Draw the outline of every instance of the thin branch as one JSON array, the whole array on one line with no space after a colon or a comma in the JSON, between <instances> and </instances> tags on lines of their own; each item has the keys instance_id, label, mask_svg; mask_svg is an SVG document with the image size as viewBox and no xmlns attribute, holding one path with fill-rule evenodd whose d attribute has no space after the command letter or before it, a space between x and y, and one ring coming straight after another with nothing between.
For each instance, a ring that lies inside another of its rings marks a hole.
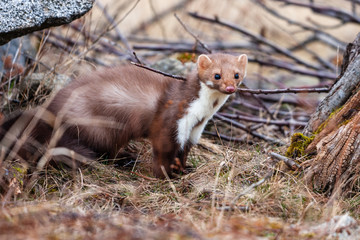
<instances>
[{"instance_id":1,"label":"thin branch","mask_svg":"<svg viewBox=\"0 0 360 240\"><path fill-rule=\"evenodd\" d=\"M255 143L254 142L245 138L240 138L229 136L222 134L214 132L208 131L204 130L206 131L203 131L203 134L220 138L220 139L231 142L244 143L251 145Z\"/></svg>"},{"instance_id":2,"label":"thin branch","mask_svg":"<svg viewBox=\"0 0 360 240\"><path fill-rule=\"evenodd\" d=\"M316 4L312 3L308 3L304 1L288 0L273 0L275 1L282 2L289 5L293 5L308 8L317 13L323 15L338 19L344 22L347 22L360 23L360 18L357 16L347 12L341 9L327 6L323 6Z\"/></svg>"},{"instance_id":3,"label":"thin branch","mask_svg":"<svg viewBox=\"0 0 360 240\"><path fill-rule=\"evenodd\" d=\"M293 113L285 111L277 110L271 110L272 115L273 114L280 115L284 117L288 117L292 115L294 117L302 117L309 118L309 114L303 111L299 112L295 112ZM240 105L246 108L257 112L263 110L263 108L252 104L245 101L234 100L233 102L232 100L232 104L235 104ZM229 110L237 112L239 112L239 110L235 108L229 107Z\"/></svg>"},{"instance_id":4,"label":"thin branch","mask_svg":"<svg viewBox=\"0 0 360 240\"><path fill-rule=\"evenodd\" d=\"M60 49L69 53L72 53L76 55L81 56L81 53L77 50L75 50L71 47L59 41L59 39L55 40L53 40L50 38L49 38L45 41L55 47ZM105 63L97 58L87 57L89 56L83 56L83 59L89 62L92 62L102 66L107 66L109 65ZM34 35L40 38L41 38L41 34L35 32ZM53 35L53 33L50 34Z\"/></svg>"},{"instance_id":5,"label":"thin branch","mask_svg":"<svg viewBox=\"0 0 360 240\"><path fill-rule=\"evenodd\" d=\"M194 38L195 38L198 43L209 53L212 53L212 50L204 43L193 33L177 15L176 12L174 15L175 17L179 22L185 30L186 31Z\"/></svg>"},{"instance_id":6,"label":"thin branch","mask_svg":"<svg viewBox=\"0 0 360 240\"><path fill-rule=\"evenodd\" d=\"M135 51L133 51L133 54L138 63L138 64L143 65L144 65L138 57Z\"/></svg>"},{"instance_id":7,"label":"thin branch","mask_svg":"<svg viewBox=\"0 0 360 240\"><path fill-rule=\"evenodd\" d=\"M266 141L280 145L284 145L286 144L277 139L274 139L270 137L260 134L255 131L250 130L248 127L240 123L223 116L221 116L221 115L217 113L213 116L225 122L246 132L249 134L253 135L253 136Z\"/></svg>"},{"instance_id":8,"label":"thin branch","mask_svg":"<svg viewBox=\"0 0 360 240\"><path fill-rule=\"evenodd\" d=\"M168 77L173 78L179 80L186 81L186 78L181 76L169 74L153 68L143 65L133 62L130 63L138 67L140 67L145 69L162 75Z\"/></svg>"},{"instance_id":9,"label":"thin branch","mask_svg":"<svg viewBox=\"0 0 360 240\"><path fill-rule=\"evenodd\" d=\"M105 7L98 1L96 1L96 5L101 9L105 16L108 22L111 24L115 31L118 39L124 44L129 54L133 51L130 45L127 40L127 39L120 31L118 27L118 24L120 23L115 23L115 19L110 15Z\"/></svg>"},{"instance_id":10,"label":"thin branch","mask_svg":"<svg viewBox=\"0 0 360 240\"><path fill-rule=\"evenodd\" d=\"M291 63L271 58L262 59L255 57L256 58L248 57L249 62L255 62L261 65L268 66L276 67L282 69L303 75L311 76L316 77L323 79L332 79L332 80L336 79L337 75L333 73L326 71L316 71L297 66Z\"/></svg>"},{"instance_id":11,"label":"thin branch","mask_svg":"<svg viewBox=\"0 0 360 240\"><path fill-rule=\"evenodd\" d=\"M235 197L230 204L230 208L233 209L234 207L234 206L238 200L239 199L243 196L247 194L251 191L258 186L259 186L265 182L267 180L271 178L274 172L274 171L272 168L264 177L257 182L252 184L242 192Z\"/></svg>"},{"instance_id":12,"label":"thin branch","mask_svg":"<svg viewBox=\"0 0 360 240\"><path fill-rule=\"evenodd\" d=\"M360 4L360 0L345 0L351 2L353 3L351 4L356 4L354 5L359 4Z\"/></svg>"},{"instance_id":13,"label":"thin branch","mask_svg":"<svg viewBox=\"0 0 360 240\"><path fill-rule=\"evenodd\" d=\"M295 126L305 127L307 123L305 122L301 122L294 120L287 121L285 120L270 120L261 118L244 116L236 114L222 113L221 111L219 114L222 116L232 119L242 120L245 121L259 123L263 123L269 125L288 126L292 125Z\"/></svg>"},{"instance_id":14,"label":"thin branch","mask_svg":"<svg viewBox=\"0 0 360 240\"><path fill-rule=\"evenodd\" d=\"M129 9L121 19L116 22L112 24L112 26L107 29L106 29L105 33L106 32L110 31L116 27L134 10L140 1L141 0L137 0L133 6Z\"/></svg>"},{"instance_id":15,"label":"thin branch","mask_svg":"<svg viewBox=\"0 0 360 240\"><path fill-rule=\"evenodd\" d=\"M294 94L301 93L321 93L325 92L325 93L329 92L330 88L324 87L320 88L296 88L278 89L269 90L265 89L250 89L240 88L239 87L238 92L245 92L253 94L272 94L291 93L296 93Z\"/></svg>"},{"instance_id":16,"label":"thin branch","mask_svg":"<svg viewBox=\"0 0 360 240\"><path fill-rule=\"evenodd\" d=\"M128 39L136 43L132 46L138 49L145 49L145 50L149 49L149 46L156 48L160 51L174 50L178 48L187 50L187 52L192 52L194 47L193 41L186 40L178 41L173 41L165 40L154 38L147 37L129 36ZM239 49L246 50L259 51L259 48L253 44L245 41L241 42L240 41L232 42L216 41L218 42L207 42L208 48L214 50L234 50ZM270 54L274 51L267 51L264 49L262 49L261 52ZM195 51L203 52L197 49L202 47L199 43L195 43L198 44Z\"/></svg>"},{"instance_id":17,"label":"thin branch","mask_svg":"<svg viewBox=\"0 0 360 240\"><path fill-rule=\"evenodd\" d=\"M234 207L237 201L243 196L247 194L255 188L259 186L272 177L273 173L274 173L274 169L272 169L266 173L263 178L259 180L259 181L252 184L242 192L235 197L230 204L230 209L234 209ZM276 153L272 152L269 152L270 156L277 162L279 161L283 161L291 168L295 170L301 167L298 164L291 160Z\"/></svg>"},{"instance_id":18,"label":"thin branch","mask_svg":"<svg viewBox=\"0 0 360 240\"><path fill-rule=\"evenodd\" d=\"M183 44L173 45L164 45L160 44L156 45L142 45L134 44L133 46L134 50L148 50L160 52L161 51L181 52L203 53L206 53L206 50L203 51L203 50L196 47L194 50L194 45L191 46Z\"/></svg>"},{"instance_id":19,"label":"thin branch","mask_svg":"<svg viewBox=\"0 0 360 240\"><path fill-rule=\"evenodd\" d=\"M156 178L154 178L146 176L134 171L131 171L129 172L137 176L146 179L144 180L154 181L158 181L158 179Z\"/></svg>"},{"instance_id":20,"label":"thin branch","mask_svg":"<svg viewBox=\"0 0 360 240\"><path fill-rule=\"evenodd\" d=\"M320 70L312 64L308 63L301 59L297 57L290 51L289 50L279 46L276 44L265 38L260 35L253 33L248 30L229 22L221 21L218 17L212 18L207 17L199 15L198 13L190 12L189 11L189 15L194 18L204 21L218 24L239 32L250 37L256 41L260 43L264 44L270 47L277 52L282 54L292 59L296 62L309 68Z\"/></svg>"},{"instance_id":21,"label":"thin branch","mask_svg":"<svg viewBox=\"0 0 360 240\"><path fill-rule=\"evenodd\" d=\"M293 170L296 170L300 168L300 165L298 164L294 161L289 158L286 157L274 152L270 152L269 154L271 157L276 159L279 160L283 161L287 166Z\"/></svg>"},{"instance_id":22,"label":"thin branch","mask_svg":"<svg viewBox=\"0 0 360 240\"><path fill-rule=\"evenodd\" d=\"M315 36L321 35L323 38L327 38L331 40L332 41L336 42L336 45L341 47L340 48L343 50L345 49L346 45L345 43L333 36L319 29L311 27L291 19L285 16L280 14L276 11L275 10L268 7L263 1L259 0L253 0L253 1L265 10L274 16L285 21L290 24L300 27L305 30L309 31L314 32ZM322 38L317 38L320 39Z\"/></svg>"},{"instance_id":23,"label":"thin branch","mask_svg":"<svg viewBox=\"0 0 360 240\"><path fill-rule=\"evenodd\" d=\"M183 9L187 4L191 2L191 0L184 0L182 1L181 1L177 4L159 13L155 16L150 19L146 20L146 22L138 27L132 30L131 33L132 34L137 34L143 31L147 28L146 27L151 25L155 23L169 14L174 12L180 9Z\"/></svg>"},{"instance_id":24,"label":"thin branch","mask_svg":"<svg viewBox=\"0 0 360 240\"><path fill-rule=\"evenodd\" d=\"M269 109L266 105L261 98L255 95L250 93L251 95L258 103L265 111L270 117L272 119L274 119L274 117ZM243 82L242 84L247 90L248 88Z\"/></svg>"}]
</instances>

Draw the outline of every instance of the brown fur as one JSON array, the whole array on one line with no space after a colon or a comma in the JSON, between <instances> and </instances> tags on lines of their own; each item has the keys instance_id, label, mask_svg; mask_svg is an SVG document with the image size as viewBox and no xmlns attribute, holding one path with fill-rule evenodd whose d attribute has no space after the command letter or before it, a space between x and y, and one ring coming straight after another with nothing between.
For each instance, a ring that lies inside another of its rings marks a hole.
<instances>
[{"instance_id":1,"label":"brown fur","mask_svg":"<svg viewBox=\"0 0 360 240\"><path fill-rule=\"evenodd\" d=\"M191 147L190 142L185 145L184 149L180 149L176 140L177 128L177 121L186 113L190 103L199 97L200 81L205 81L209 74L214 74L207 71L199 72L195 71L187 77L187 81L176 80L135 66L129 65L100 70L78 78L61 90L45 105L34 110L16 114L5 120L1 127L0 141L0 147L16 158L29 162L32 155L35 160L47 153L50 148L64 147L84 157L93 159L105 153L111 158L116 158L119 152L130 140L145 137L149 137L152 143L154 156L154 174L159 177L164 177L163 167L169 176L173 170L185 168L187 155ZM212 57L218 64L227 64L230 55L217 54ZM52 158L69 164L70 156L57 156ZM219 85L215 84L214 88L223 91L223 81L218 81ZM200 119L197 126L203 123L204 119ZM21 130L14 131L18 124ZM212 105L218 105L217 101Z\"/></svg>"}]
</instances>

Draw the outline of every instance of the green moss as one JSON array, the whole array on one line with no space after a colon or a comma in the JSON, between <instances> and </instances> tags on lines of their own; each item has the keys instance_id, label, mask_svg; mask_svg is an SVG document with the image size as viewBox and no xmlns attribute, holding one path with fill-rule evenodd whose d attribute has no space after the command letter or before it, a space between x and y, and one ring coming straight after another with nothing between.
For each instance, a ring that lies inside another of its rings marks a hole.
<instances>
[{"instance_id":1,"label":"green moss","mask_svg":"<svg viewBox=\"0 0 360 240\"><path fill-rule=\"evenodd\" d=\"M342 107L335 109L329 116L317 129L314 133L314 135L316 135L320 133L326 126L331 118L337 114L343 107L342 105Z\"/></svg>"},{"instance_id":2,"label":"green moss","mask_svg":"<svg viewBox=\"0 0 360 240\"><path fill-rule=\"evenodd\" d=\"M13 169L17 171L17 172L21 174L25 174L27 170L26 168L13 166Z\"/></svg>"},{"instance_id":3,"label":"green moss","mask_svg":"<svg viewBox=\"0 0 360 240\"><path fill-rule=\"evenodd\" d=\"M314 138L314 136L308 137L304 135L301 133L296 133L292 135L291 139L291 143L288 149L287 148L286 156L288 157L295 158L300 157L305 155L305 150L310 143L311 143Z\"/></svg>"}]
</instances>

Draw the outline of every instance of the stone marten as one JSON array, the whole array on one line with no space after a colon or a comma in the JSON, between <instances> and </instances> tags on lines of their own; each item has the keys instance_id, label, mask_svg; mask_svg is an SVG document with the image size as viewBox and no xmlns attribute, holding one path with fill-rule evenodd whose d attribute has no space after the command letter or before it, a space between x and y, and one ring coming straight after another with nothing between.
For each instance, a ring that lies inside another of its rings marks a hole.
<instances>
[{"instance_id":1,"label":"stone marten","mask_svg":"<svg viewBox=\"0 0 360 240\"><path fill-rule=\"evenodd\" d=\"M1 126L0 143L1 153L7 153L10 158L22 160L29 163L41 160L46 163L49 159L62 161L70 165L73 158L94 159L105 153L110 158L116 158L121 148L125 146L130 140L140 138L148 138L152 141L153 155L153 169L154 175L161 178L165 177L163 168L170 177L173 170L182 170L185 166L188 153L191 147L197 143L206 124L225 102L235 91L245 77L248 59L246 55L234 56L226 54L217 53L208 55L202 55L198 57L196 69L186 77L186 81L180 81L145 69L130 65L99 70L80 77L74 80L58 92L43 106L27 111L17 113L4 120Z\"/></svg>"}]
</instances>

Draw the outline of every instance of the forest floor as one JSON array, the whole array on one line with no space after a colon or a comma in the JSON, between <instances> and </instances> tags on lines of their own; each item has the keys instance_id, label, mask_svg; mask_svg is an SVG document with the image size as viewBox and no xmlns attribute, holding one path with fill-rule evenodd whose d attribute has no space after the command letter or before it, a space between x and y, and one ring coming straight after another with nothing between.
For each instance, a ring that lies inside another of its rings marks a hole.
<instances>
[{"instance_id":1,"label":"forest floor","mask_svg":"<svg viewBox=\"0 0 360 240\"><path fill-rule=\"evenodd\" d=\"M192 150L188 161L189 173L169 181L151 178L151 145L146 141L133 142L128 146L128 151L140 153L135 161L127 162L128 166L124 166L124 161L97 163L75 170L49 167L37 177L36 181L31 189L21 189L21 168L13 165L9 173L14 176L12 183L14 198L9 199L3 196L0 214L0 239L340 239L341 235L358 228L355 220L346 214L351 214L355 219L359 219L358 198L344 199L338 201L330 206L324 196L313 192L302 180L300 172L289 171L282 163L274 164L264 151L266 144L261 142L253 145L222 144L210 139L203 138L198 146ZM257 187L248 187L262 179L267 175L272 176ZM282 151L285 150L267 146L268 150Z\"/></svg>"},{"instance_id":2,"label":"forest floor","mask_svg":"<svg viewBox=\"0 0 360 240\"><path fill-rule=\"evenodd\" d=\"M29 179L21 165L14 163L2 167L6 175L9 191L0 195L0 239L175 239L353 239L360 234L359 193L355 192L331 202L325 194L314 191L309 184L304 182L302 169L291 170L281 161L276 161L269 156L270 151L284 155L290 143L290 129L286 128L287 134L279 134L280 127L263 125L262 132L287 144L280 147L252 137L247 138L249 143L237 143L203 135L200 143L191 150L188 160L187 174L164 180L152 178L152 146L146 139L129 143L127 151L133 157L114 161L96 161L75 170L59 167L55 168L50 166L38 174L30 186L24 188L24 182ZM96 64L90 60L103 60L99 55L105 49L110 50L101 57L121 52L110 59L111 63L126 59L124 49L110 41L98 41L97 36L93 38L91 30L96 24L80 27L85 20L73 23L71 28L61 27L36 35L39 49L32 69L50 75L56 72L71 77L82 71L93 69ZM238 8L229 6L228 1L196 1L193 11L204 5L215 16L236 16L232 22L240 22L250 29L253 24L256 32L268 31L269 38L284 32L280 26L266 18L256 21L262 13L253 7L248 7L250 1L237 1ZM288 87L282 81L297 86L314 85L319 80L288 73L275 67L270 70L252 63L248 78L267 80L272 78L280 81L276 88ZM304 108L300 105L310 99L309 95L296 95L297 106L289 110L290 104L282 104L283 96L275 103L291 112L313 112L319 97ZM232 32L215 27L208 31L199 23L190 25L205 33L202 37L220 34L219 41L226 39L244 40ZM226 133L233 136L242 137L246 132L222 124L220 120L213 120L208 124L212 131ZM174 18L172 14L163 20L169 35L178 35L183 39L188 33L180 31L176 19L170 25L166 20ZM121 27L135 28L131 24L139 23L142 12L128 15ZM149 62L164 55L174 57L170 53L159 54L156 50L143 53L143 57ZM285 47L293 40L293 31L287 31L287 37L277 37L278 45ZM37 88L35 101L42 102L48 96ZM355 32L346 29L336 35L343 36L345 42ZM154 24L149 28L159 36L163 29L161 24ZM326 49L326 59L338 57L337 52ZM13 86L11 80L2 83L3 88L10 90ZM87 68L76 67L88 61ZM80 33L86 36L81 43ZM313 44L314 49L319 52L317 44ZM111 6L110 12L119 10ZM260 71L266 78L258 77ZM145 7L136 7L144 12ZM29 98L25 93L21 99ZM184 17L188 24L193 22ZM58 45L65 42L69 45ZM146 0L139 4L147 4ZM241 15L237 9L242 9Z\"/></svg>"}]
</instances>

